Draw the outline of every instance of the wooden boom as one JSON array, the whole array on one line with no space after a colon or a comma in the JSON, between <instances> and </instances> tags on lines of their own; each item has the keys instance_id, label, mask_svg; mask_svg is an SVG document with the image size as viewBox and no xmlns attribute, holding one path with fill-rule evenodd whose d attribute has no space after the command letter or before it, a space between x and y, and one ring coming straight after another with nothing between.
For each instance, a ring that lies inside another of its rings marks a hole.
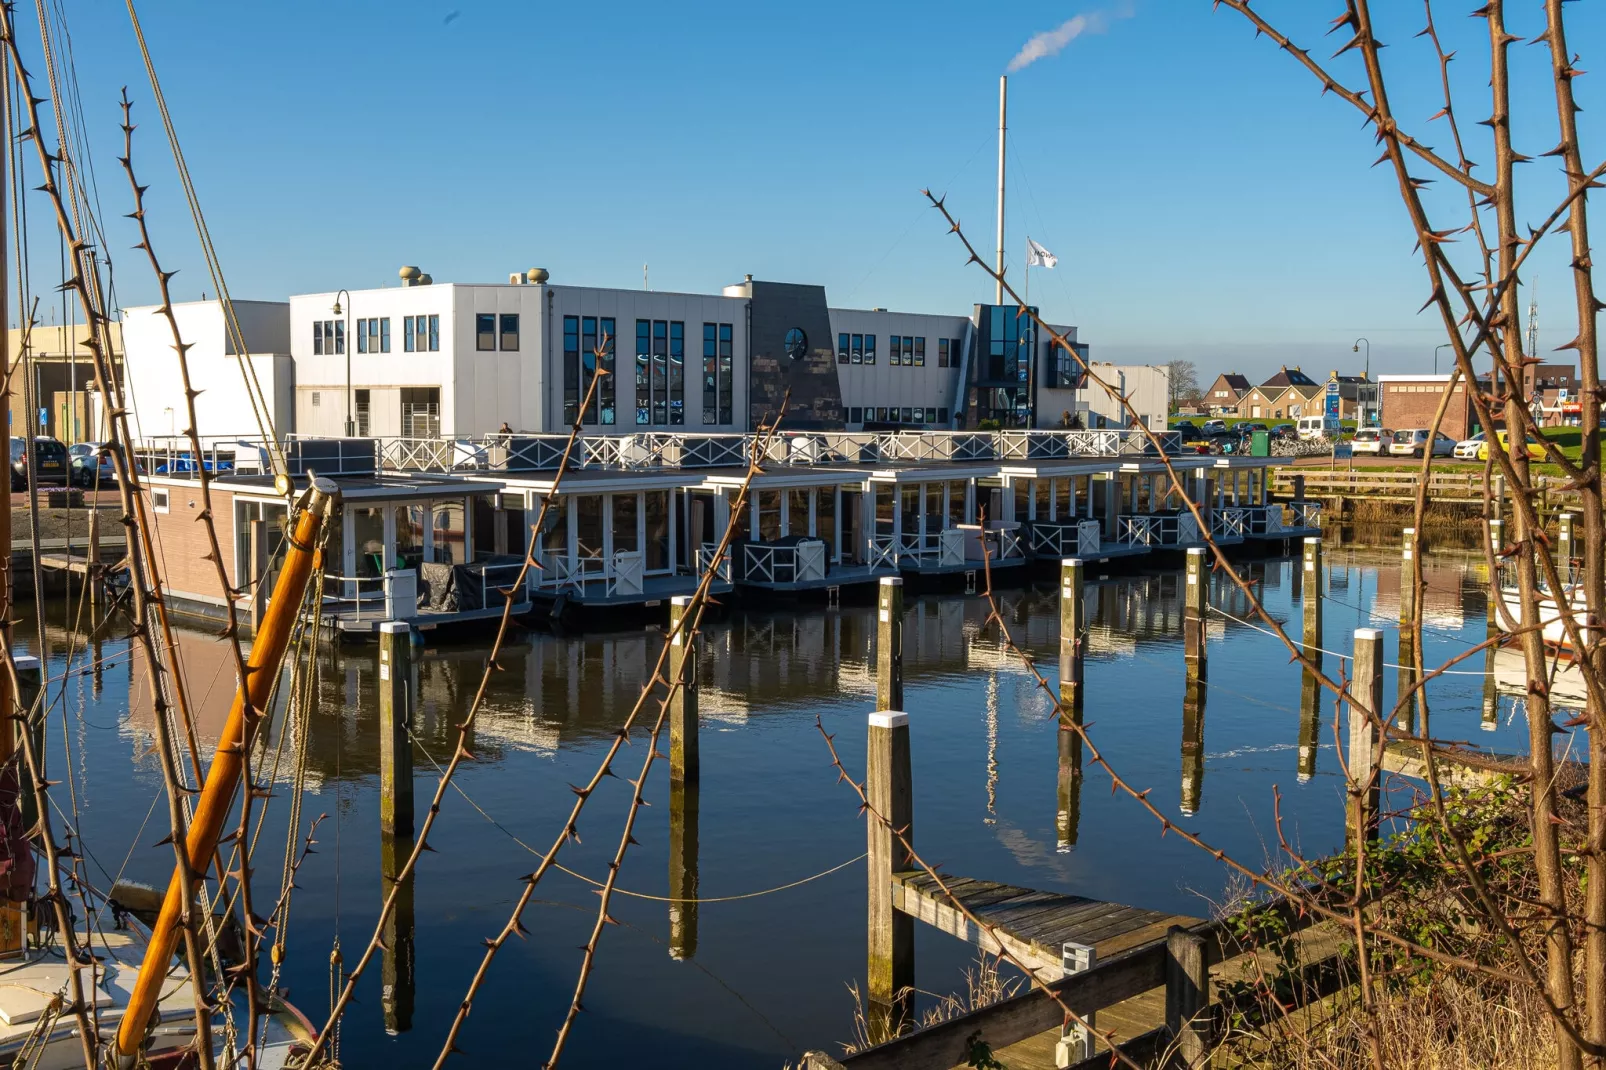
<instances>
[{"instance_id":1,"label":"wooden boom","mask_svg":"<svg viewBox=\"0 0 1606 1070\"><path fill-rule=\"evenodd\" d=\"M246 678L239 686L209 769L185 841L197 886L210 867L223 825L231 809L244 765L244 747L249 745L247 710L262 710L267 702L300 609L314 562L314 553L325 517L338 492L329 482L315 479L302 508L298 514L272 598L249 655ZM186 901L192 899L197 888L185 889L181 869L176 866L125 1012L119 1024L116 1044L119 1063L129 1064L142 1048L146 1032L180 936L180 920Z\"/></svg>"}]
</instances>

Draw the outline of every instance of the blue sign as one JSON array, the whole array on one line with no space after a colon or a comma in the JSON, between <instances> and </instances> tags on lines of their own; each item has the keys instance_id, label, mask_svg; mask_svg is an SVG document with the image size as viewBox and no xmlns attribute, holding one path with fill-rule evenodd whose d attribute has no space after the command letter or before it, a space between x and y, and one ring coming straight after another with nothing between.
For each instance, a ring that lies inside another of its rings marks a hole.
<instances>
[{"instance_id":1,"label":"blue sign","mask_svg":"<svg viewBox=\"0 0 1606 1070\"><path fill-rule=\"evenodd\" d=\"M1340 384L1335 378L1327 383L1325 415L1329 417L1338 418L1341 414L1341 407Z\"/></svg>"}]
</instances>

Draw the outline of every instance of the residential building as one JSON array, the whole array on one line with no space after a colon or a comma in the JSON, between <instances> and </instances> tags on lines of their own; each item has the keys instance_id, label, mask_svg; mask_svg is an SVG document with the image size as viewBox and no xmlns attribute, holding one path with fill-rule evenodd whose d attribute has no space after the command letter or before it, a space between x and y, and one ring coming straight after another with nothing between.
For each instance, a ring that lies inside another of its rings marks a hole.
<instances>
[{"instance_id":1,"label":"residential building","mask_svg":"<svg viewBox=\"0 0 1606 1070\"><path fill-rule=\"evenodd\" d=\"M1451 378L1450 374L1399 374L1377 376L1381 408L1380 419L1381 426L1394 430L1430 427L1445 387ZM1456 383L1439 430L1451 437L1464 440L1479 427L1470 392L1464 380Z\"/></svg>"},{"instance_id":2,"label":"residential building","mask_svg":"<svg viewBox=\"0 0 1606 1070\"><path fill-rule=\"evenodd\" d=\"M91 351L81 344L90 337L86 326L76 325L66 328L59 326L34 326L25 332L17 328L9 331L7 354L13 364L8 424L11 435L42 434L70 443L103 437L99 427L102 410ZM115 377L121 378L123 349L120 323L109 324L110 370Z\"/></svg>"},{"instance_id":3,"label":"residential building","mask_svg":"<svg viewBox=\"0 0 1606 1070\"><path fill-rule=\"evenodd\" d=\"M1211 415L1228 416L1236 415L1238 402L1252 389L1252 384L1246 376L1236 372L1221 373L1204 393L1203 400L1206 409Z\"/></svg>"},{"instance_id":4,"label":"residential building","mask_svg":"<svg viewBox=\"0 0 1606 1070\"><path fill-rule=\"evenodd\" d=\"M196 394L197 430L209 438L255 437L258 433L258 411L279 435L295 429L294 396L296 369L292 359L290 331L290 304L280 301L233 300L238 337L229 329L222 304L216 300L173 304L173 313L187 351L190 383ZM169 322L156 305L126 309L122 321L129 406L135 436L147 440L183 435L189 427L184 386Z\"/></svg>"},{"instance_id":5,"label":"residential building","mask_svg":"<svg viewBox=\"0 0 1606 1070\"><path fill-rule=\"evenodd\" d=\"M1297 367L1291 368L1284 366L1278 372L1263 383L1246 392L1239 400L1235 408L1237 417L1248 419L1267 420L1295 420L1301 416L1319 413L1325 388Z\"/></svg>"}]
</instances>

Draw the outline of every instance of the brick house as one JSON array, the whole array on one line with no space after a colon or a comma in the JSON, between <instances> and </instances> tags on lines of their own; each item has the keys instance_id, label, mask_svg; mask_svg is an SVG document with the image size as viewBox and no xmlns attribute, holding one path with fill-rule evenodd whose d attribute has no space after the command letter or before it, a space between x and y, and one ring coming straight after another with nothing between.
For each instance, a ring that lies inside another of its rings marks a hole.
<instances>
[{"instance_id":1,"label":"brick house","mask_svg":"<svg viewBox=\"0 0 1606 1070\"><path fill-rule=\"evenodd\" d=\"M1202 402L1206 411L1213 415L1235 415L1238 402L1253 387L1247 377L1235 372L1220 374L1203 395Z\"/></svg>"},{"instance_id":2,"label":"brick house","mask_svg":"<svg viewBox=\"0 0 1606 1070\"><path fill-rule=\"evenodd\" d=\"M1442 391L1451 378L1449 374L1403 374L1378 376L1381 426L1394 430L1431 427ZM1467 438L1479 428L1467 383L1463 380L1457 382L1440 428L1443 433L1458 440Z\"/></svg>"},{"instance_id":3,"label":"brick house","mask_svg":"<svg viewBox=\"0 0 1606 1070\"><path fill-rule=\"evenodd\" d=\"M1244 419L1273 420L1292 420L1304 415L1319 413L1325 386L1316 382L1298 368L1283 366L1278 372L1262 384L1246 392L1235 405L1235 415Z\"/></svg>"}]
</instances>

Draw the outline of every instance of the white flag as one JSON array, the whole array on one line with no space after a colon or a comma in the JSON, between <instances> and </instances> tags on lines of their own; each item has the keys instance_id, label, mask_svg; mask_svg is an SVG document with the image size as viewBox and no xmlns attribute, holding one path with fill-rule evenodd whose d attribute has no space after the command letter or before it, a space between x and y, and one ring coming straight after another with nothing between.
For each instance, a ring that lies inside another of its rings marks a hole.
<instances>
[{"instance_id":1,"label":"white flag","mask_svg":"<svg viewBox=\"0 0 1606 1070\"><path fill-rule=\"evenodd\" d=\"M1027 237L1028 250L1027 267L1055 268L1057 264L1057 257L1044 247L1031 238Z\"/></svg>"}]
</instances>

